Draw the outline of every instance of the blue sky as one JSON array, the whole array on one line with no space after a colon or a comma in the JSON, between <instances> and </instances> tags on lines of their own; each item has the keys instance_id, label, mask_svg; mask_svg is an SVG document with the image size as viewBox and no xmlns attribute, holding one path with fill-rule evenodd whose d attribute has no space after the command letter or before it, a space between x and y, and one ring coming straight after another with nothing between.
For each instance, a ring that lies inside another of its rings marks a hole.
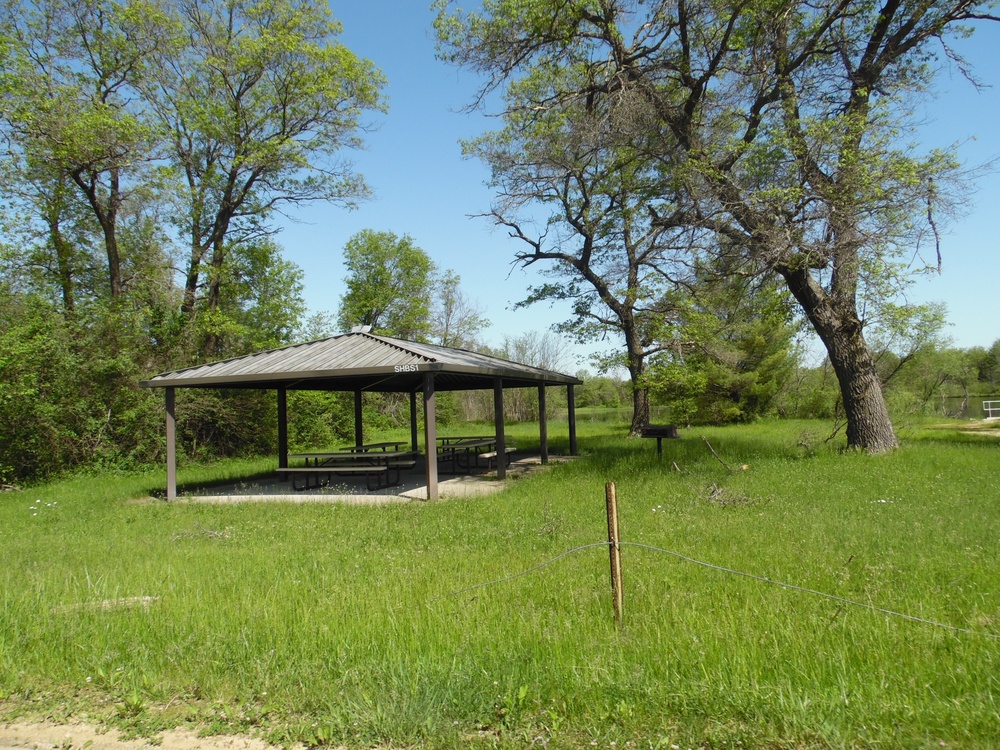
<instances>
[{"instance_id":1,"label":"blue sky","mask_svg":"<svg viewBox=\"0 0 1000 750\"><path fill-rule=\"evenodd\" d=\"M493 324L482 337L490 344L499 344L504 336L544 330L566 316L566 309L544 305L517 311L510 309L539 278L536 273L510 265L517 242L483 218L468 218L489 211L492 195L484 184L489 175L482 163L462 159L459 141L498 126L496 119L459 111L472 100L478 81L472 74L436 60L429 0L334 0L330 7L345 27L341 40L356 53L373 61L388 78L389 114L373 118L380 127L366 138L367 149L350 157L375 191L375 199L352 211L326 205L299 209L277 239L285 249L285 256L304 270L306 302L312 312L335 312L344 291L342 249L351 236L365 228L410 235L442 269L451 269L461 276L463 291L482 305ZM997 220L1000 215L1000 173L979 178L965 217L950 224L943 239L944 272L918 282L909 297L914 302L942 301L948 306L949 335L958 347L987 346L1000 336L1000 319L995 306L1000 284ZM940 75L935 97L928 104L920 141L937 147L961 142L960 156L969 166L1000 157L1000 55L996 31L988 27L958 46L984 83L994 86L978 91L955 71ZM566 362L565 370L574 371L587 362ZM583 358L589 349L576 347L573 351Z\"/></svg>"}]
</instances>

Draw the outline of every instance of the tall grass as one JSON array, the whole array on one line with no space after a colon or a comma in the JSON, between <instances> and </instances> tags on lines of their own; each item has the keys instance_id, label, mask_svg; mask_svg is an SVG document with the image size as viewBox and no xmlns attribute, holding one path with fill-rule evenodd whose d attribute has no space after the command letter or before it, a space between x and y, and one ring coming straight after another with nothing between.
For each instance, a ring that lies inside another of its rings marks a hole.
<instances>
[{"instance_id":1,"label":"tall grass","mask_svg":"<svg viewBox=\"0 0 1000 750\"><path fill-rule=\"evenodd\" d=\"M892 457L842 453L815 423L770 423L734 428L688 430L657 461L654 441L621 439L621 428L582 424L581 458L513 482L497 496L375 507L285 504L228 506L140 502L163 483L159 473L109 480L81 479L0 496L0 715L87 716L145 733L189 721L213 731L256 731L278 742L455 746L577 746L698 747L994 747L1000 723L1000 623L1000 450L994 437L914 431ZM587 546L607 540L603 485L617 482L624 540L625 627L617 631L610 607L607 546ZM659 550L974 632L943 628L705 567ZM519 448L538 441L536 429L513 429Z\"/></svg>"}]
</instances>

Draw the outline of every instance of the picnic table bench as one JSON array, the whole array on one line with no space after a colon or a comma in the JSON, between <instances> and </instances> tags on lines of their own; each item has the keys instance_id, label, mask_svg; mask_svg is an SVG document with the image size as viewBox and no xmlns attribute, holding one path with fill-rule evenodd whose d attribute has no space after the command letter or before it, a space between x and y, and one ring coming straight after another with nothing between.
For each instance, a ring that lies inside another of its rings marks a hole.
<instances>
[{"instance_id":1,"label":"picnic table bench","mask_svg":"<svg viewBox=\"0 0 1000 750\"><path fill-rule=\"evenodd\" d=\"M464 436L438 436L437 439L442 446L447 446L456 442L486 440L495 439L491 436L487 435L468 435Z\"/></svg>"},{"instance_id":2,"label":"picnic table bench","mask_svg":"<svg viewBox=\"0 0 1000 750\"><path fill-rule=\"evenodd\" d=\"M332 480L332 475L364 474L366 478L366 485L370 491L390 485L387 477L383 484L382 477L386 477L390 467L368 464L366 465L328 465L297 467L288 467L280 469L279 473L292 475L292 486L294 490L301 491L328 486ZM304 483L300 486L297 480L298 475L304 476Z\"/></svg>"},{"instance_id":3,"label":"picnic table bench","mask_svg":"<svg viewBox=\"0 0 1000 750\"><path fill-rule=\"evenodd\" d=\"M491 468L498 460L498 451L495 450L490 452L482 453L477 456L477 461L481 458L487 460L487 468ZM505 456L505 466L510 464L511 458L517 448L513 446L506 446L504 450Z\"/></svg>"},{"instance_id":4,"label":"picnic table bench","mask_svg":"<svg viewBox=\"0 0 1000 750\"><path fill-rule=\"evenodd\" d=\"M280 468L279 474L291 474L293 490L300 491L328 485L334 475L365 475L367 488L371 491L400 484L402 470L414 467L420 454L415 451L390 451L385 449L369 452L346 451L332 452L317 452L290 454L290 458L304 459L305 466ZM304 484L299 486L297 476L304 476Z\"/></svg>"},{"instance_id":5,"label":"picnic table bench","mask_svg":"<svg viewBox=\"0 0 1000 750\"><path fill-rule=\"evenodd\" d=\"M451 473L458 473L461 469L470 474L472 469L478 467L480 459L485 459L487 463L486 468L490 468L496 461L498 457L495 437L472 436L452 436L439 439L440 444L437 449L439 462L451 463ZM505 461L509 464L510 456L515 450L514 446L506 446L504 452Z\"/></svg>"}]
</instances>

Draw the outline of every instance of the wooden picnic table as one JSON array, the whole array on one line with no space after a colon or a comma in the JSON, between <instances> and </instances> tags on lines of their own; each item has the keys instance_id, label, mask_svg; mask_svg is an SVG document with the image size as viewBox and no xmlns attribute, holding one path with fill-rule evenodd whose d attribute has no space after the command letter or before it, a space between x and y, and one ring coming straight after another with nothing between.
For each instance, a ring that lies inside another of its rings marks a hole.
<instances>
[{"instance_id":1,"label":"wooden picnic table","mask_svg":"<svg viewBox=\"0 0 1000 750\"><path fill-rule=\"evenodd\" d=\"M477 440L486 440L491 439L491 436L485 435L476 435L474 436L438 436L437 439L442 446L447 446L455 442Z\"/></svg>"},{"instance_id":2,"label":"wooden picnic table","mask_svg":"<svg viewBox=\"0 0 1000 750\"><path fill-rule=\"evenodd\" d=\"M494 447L496 443L495 438L472 437L451 440L438 446L437 450L439 462L450 463L450 473L458 473L460 468L464 469L467 473L471 473L475 455Z\"/></svg>"},{"instance_id":3,"label":"wooden picnic table","mask_svg":"<svg viewBox=\"0 0 1000 750\"><path fill-rule=\"evenodd\" d=\"M451 467L450 473L459 473L460 468L467 473L471 473L473 468L478 467L480 458L485 458L487 462L487 469L493 460L499 460L496 449L497 439L493 437L470 436L452 439L438 446L438 461L450 463ZM504 461L508 460L509 455L516 449L512 446L506 446Z\"/></svg>"},{"instance_id":4,"label":"wooden picnic table","mask_svg":"<svg viewBox=\"0 0 1000 750\"><path fill-rule=\"evenodd\" d=\"M387 452L391 449L396 452L400 446L406 445L408 441L385 441L381 442L371 443L351 446L346 446L340 450L356 453L366 453L378 451Z\"/></svg>"},{"instance_id":5,"label":"wooden picnic table","mask_svg":"<svg viewBox=\"0 0 1000 750\"><path fill-rule=\"evenodd\" d=\"M398 485L401 479L401 471L415 466L420 453L416 451L404 451L383 449L369 452L341 451L333 452L312 452L291 454L289 458L304 459L306 466L281 468L278 472L292 475L293 489L298 490L321 487L329 483L333 474L344 475L365 474L367 486L369 490ZM301 488L295 478L300 475L305 477L305 483ZM405 445L404 441L394 445Z\"/></svg>"}]
</instances>

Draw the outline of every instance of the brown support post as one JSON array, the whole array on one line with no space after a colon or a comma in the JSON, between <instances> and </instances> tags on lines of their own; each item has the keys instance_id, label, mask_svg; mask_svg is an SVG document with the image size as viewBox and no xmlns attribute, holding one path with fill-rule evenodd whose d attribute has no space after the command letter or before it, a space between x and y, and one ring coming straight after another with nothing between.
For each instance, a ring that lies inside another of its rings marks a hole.
<instances>
[{"instance_id":1,"label":"brown support post","mask_svg":"<svg viewBox=\"0 0 1000 750\"><path fill-rule=\"evenodd\" d=\"M494 379L494 402L495 416L497 476L498 480L504 480L506 475L506 446L504 424L504 404L502 379L498 377Z\"/></svg>"},{"instance_id":2,"label":"brown support post","mask_svg":"<svg viewBox=\"0 0 1000 750\"><path fill-rule=\"evenodd\" d=\"M436 402L434 378L434 373L425 373L423 386L426 458L427 500L433 500L438 498L438 479L436 423Z\"/></svg>"},{"instance_id":3,"label":"brown support post","mask_svg":"<svg viewBox=\"0 0 1000 750\"><path fill-rule=\"evenodd\" d=\"M623 599L620 536L616 484L608 482L606 486L606 497L610 559L611 583L615 620L618 627L622 628L623 612Z\"/></svg>"},{"instance_id":4,"label":"brown support post","mask_svg":"<svg viewBox=\"0 0 1000 750\"><path fill-rule=\"evenodd\" d=\"M578 452L576 428L575 403L575 390L573 385L567 385L567 391L568 413L570 448L570 455L577 456Z\"/></svg>"},{"instance_id":5,"label":"brown support post","mask_svg":"<svg viewBox=\"0 0 1000 750\"><path fill-rule=\"evenodd\" d=\"M354 416L355 426L355 445L363 445L363 434L362 391L358 389L355 393L355 412Z\"/></svg>"},{"instance_id":6,"label":"brown support post","mask_svg":"<svg viewBox=\"0 0 1000 750\"><path fill-rule=\"evenodd\" d=\"M410 413L411 435L411 451L418 451L418 431L416 390L410 392Z\"/></svg>"},{"instance_id":7,"label":"brown support post","mask_svg":"<svg viewBox=\"0 0 1000 750\"><path fill-rule=\"evenodd\" d=\"M539 429L540 429L540 459L542 464L548 464L547 426L546 401L546 390L544 385L540 385L538 388Z\"/></svg>"},{"instance_id":8,"label":"brown support post","mask_svg":"<svg viewBox=\"0 0 1000 750\"><path fill-rule=\"evenodd\" d=\"M287 393L285 387L279 387L277 391L278 425L278 466L280 470L288 467L288 441L287 418Z\"/></svg>"},{"instance_id":9,"label":"brown support post","mask_svg":"<svg viewBox=\"0 0 1000 750\"><path fill-rule=\"evenodd\" d=\"M177 495L176 478L176 431L175 408L175 393L174 388L168 386L165 390L166 420L166 450L167 476L166 499L170 501L175 500Z\"/></svg>"}]
</instances>

